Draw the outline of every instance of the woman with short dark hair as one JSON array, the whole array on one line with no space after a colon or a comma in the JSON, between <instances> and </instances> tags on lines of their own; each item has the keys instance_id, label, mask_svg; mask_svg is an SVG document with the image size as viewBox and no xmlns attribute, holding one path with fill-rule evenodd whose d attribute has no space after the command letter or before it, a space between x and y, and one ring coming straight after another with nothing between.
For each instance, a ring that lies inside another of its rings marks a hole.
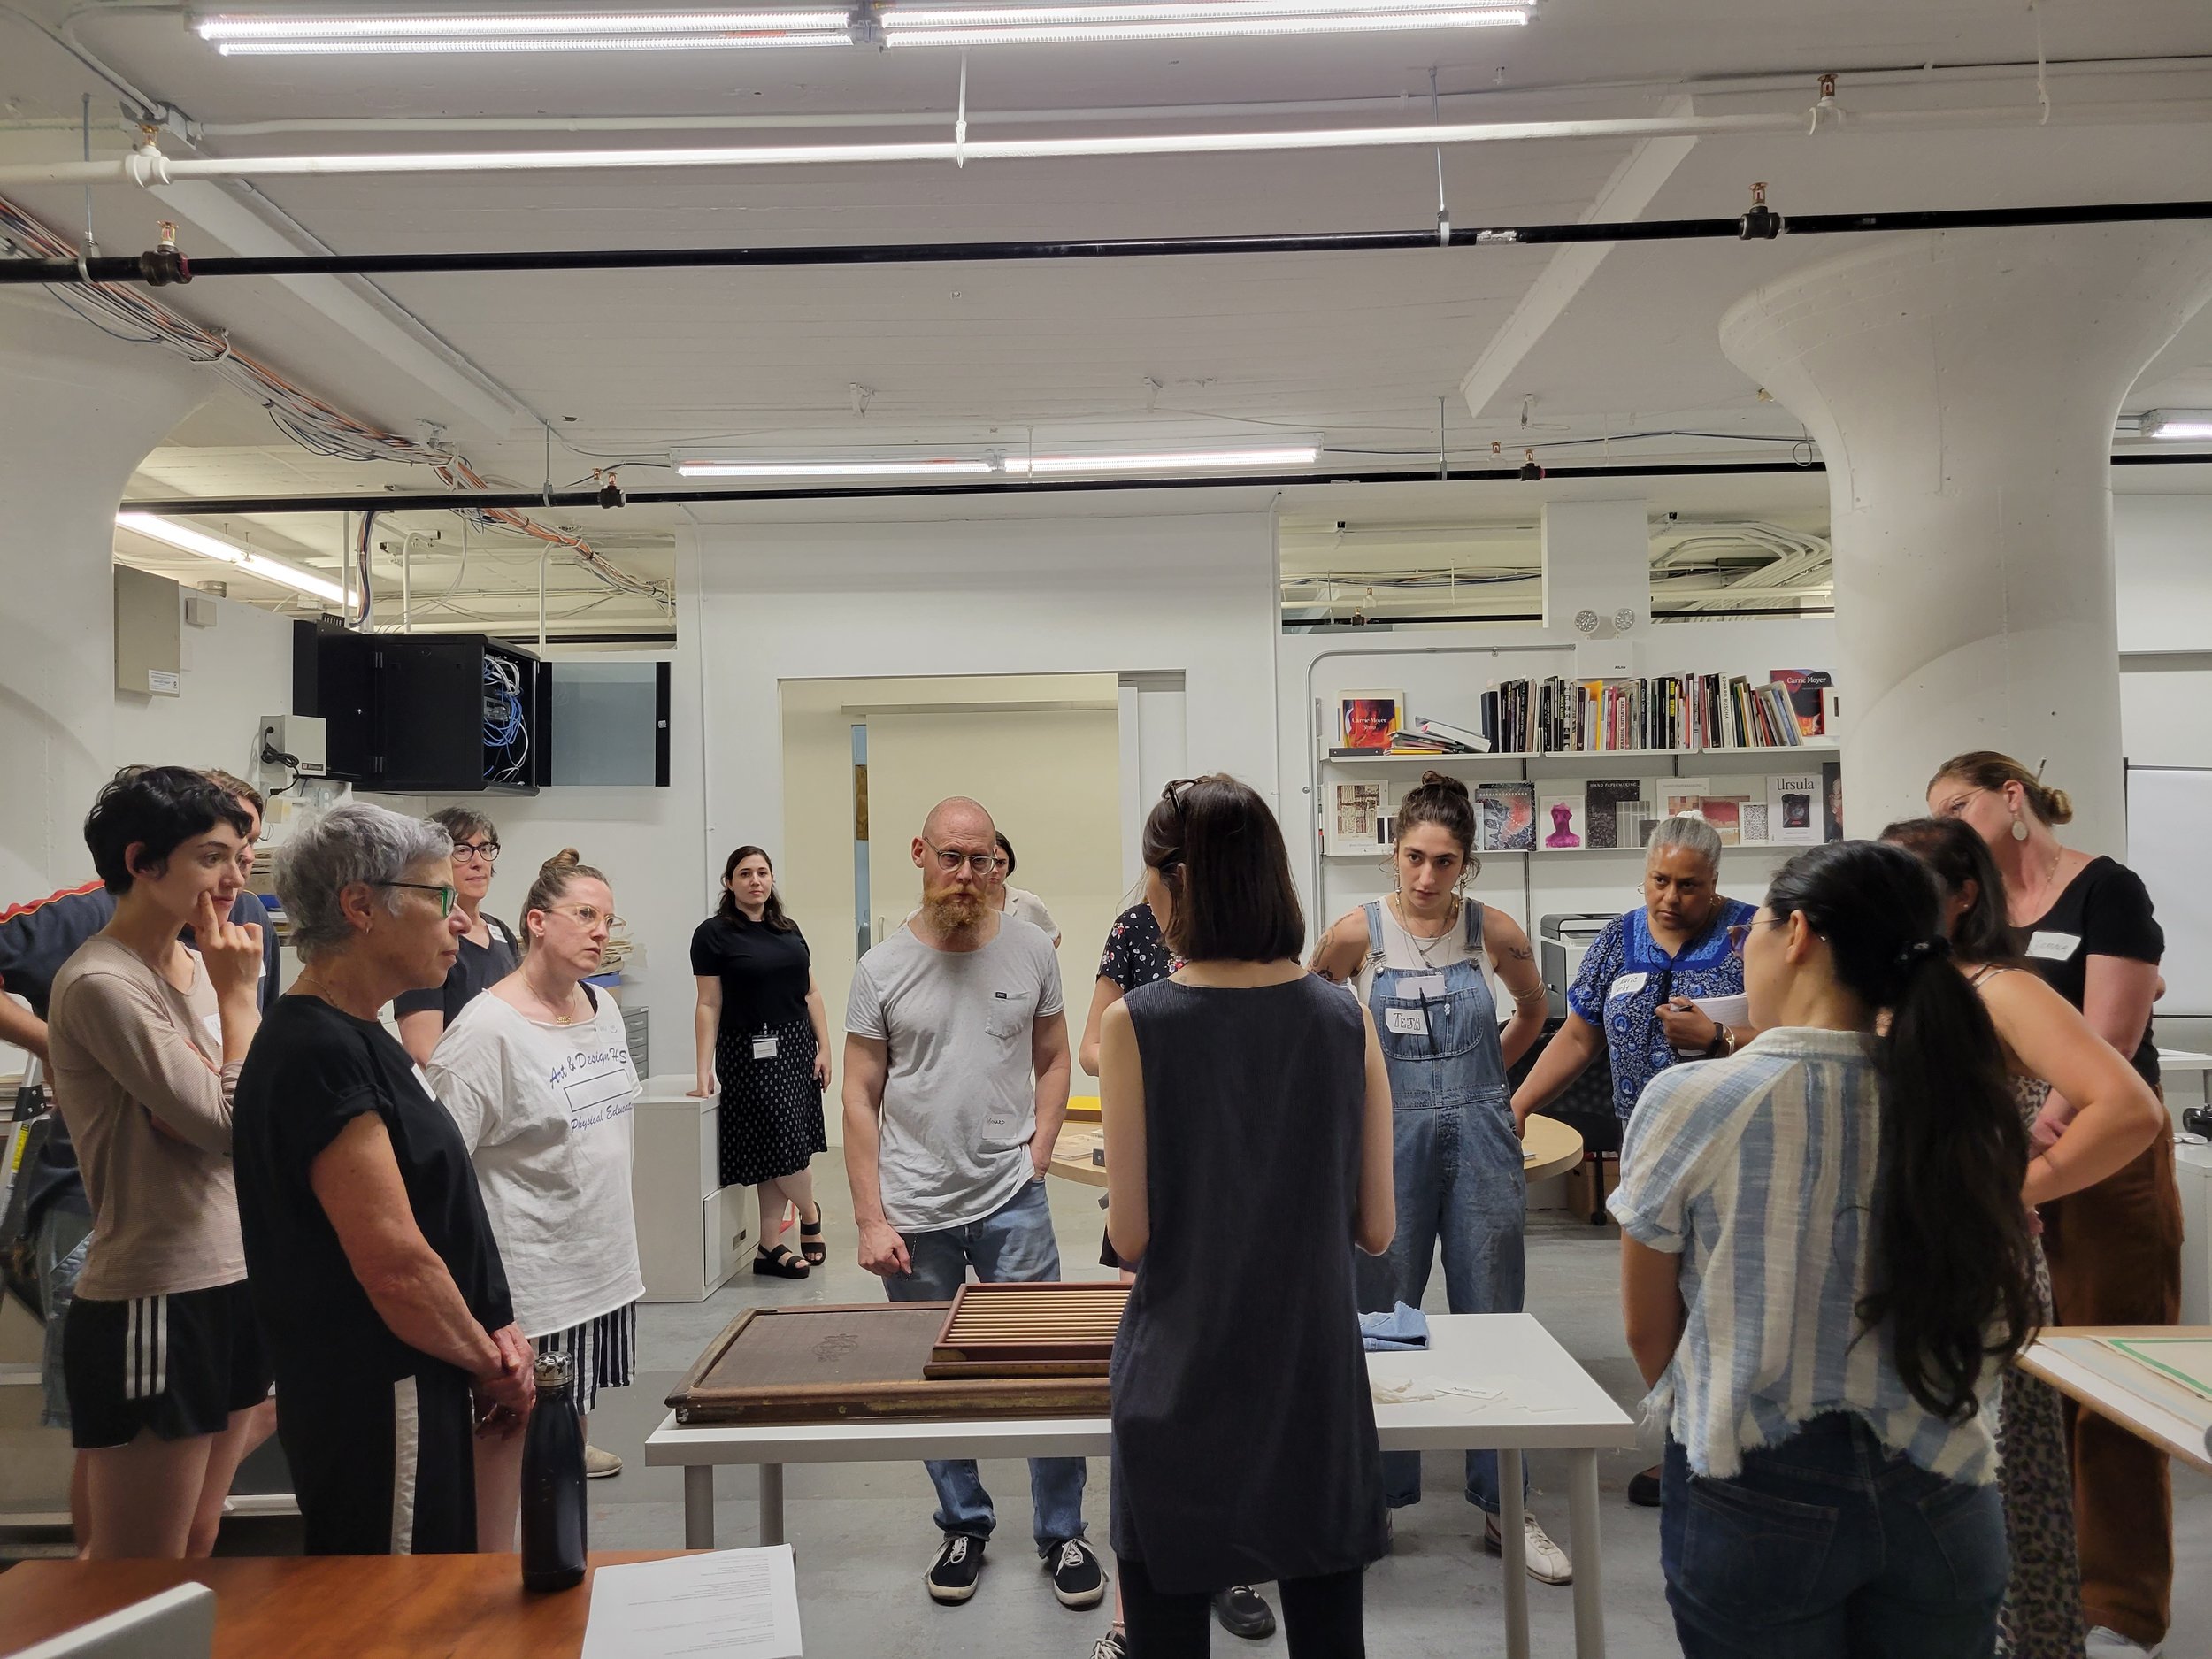
<instances>
[{"instance_id":1,"label":"woman with short dark hair","mask_svg":"<svg viewBox=\"0 0 2212 1659\"><path fill-rule=\"evenodd\" d=\"M81 944L53 978L47 1036L56 1102L73 1138L94 1215L88 1251L63 1325L63 1364L73 1445L84 1453L90 1557L207 1555L211 1550L225 1496L270 1377L248 1294L232 1166L233 1102L242 1064L259 1024L260 928L227 919L242 885L242 858L251 819L230 795L195 771L127 768L105 787L85 822L85 838L115 911L103 930ZM196 955L180 941L188 925L196 932Z\"/></svg>"},{"instance_id":2,"label":"woman with short dark hair","mask_svg":"<svg viewBox=\"0 0 2212 1659\"><path fill-rule=\"evenodd\" d=\"M475 997L508 977L518 964L520 949L512 928L482 909L502 849L495 826L489 818L468 807L454 806L433 813L426 821L447 833L452 847L452 870L457 910L468 922L458 940L458 953L441 986L403 992L394 999L393 1010L401 1041L418 1064L426 1064L445 1031Z\"/></svg>"},{"instance_id":3,"label":"woman with short dark hair","mask_svg":"<svg viewBox=\"0 0 2212 1659\"><path fill-rule=\"evenodd\" d=\"M1018 858L1006 835L1002 831L995 834L996 853L994 864L989 900L994 907L1010 918L1028 922L1048 934L1056 949L1062 941L1061 930L1041 899L1033 892L1013 886L1010 879L1018 866Z\"/></svg>"},{"instance_id":4,"label":"woman with short dark hair","mask_svg":"<svg viewBox=\"0 0 2212 1659\"><path fill-rule=\"evenodd\" d=\"M1147 899L1184 966L1168 979L1136 987L1102 1016L1102 1102L1109 1156L1109 1226L1114 1249L1137 1273L1112 1356L1113 1540L1132 1653L1159 1659L1205 1654L1213 1593L1231 1585L1278 1581L1290 1649L1353 1659L1362 1653L1361 1574L1386 1548L1379 1455L1353 1290L1351 1244L1379 1256L1394 1237L1389 1075L1365 1010L1300 965L1304 928L1279 828L1262 797L1233 778L1217 775L1171 785L1144 826Z\"/></svg>"}]
</instances>

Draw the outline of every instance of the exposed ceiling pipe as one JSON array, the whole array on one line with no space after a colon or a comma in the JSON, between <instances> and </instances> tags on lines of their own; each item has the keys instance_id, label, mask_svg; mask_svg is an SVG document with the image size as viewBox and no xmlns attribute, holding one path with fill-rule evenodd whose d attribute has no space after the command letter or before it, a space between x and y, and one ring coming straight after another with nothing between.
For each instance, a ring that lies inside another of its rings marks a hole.
<instances>
[{"instance_id":1,"label":"exposed ceiling pipe","mask_svg":"<svg viewBox=\"0 0 2212 1659\"><path fill-rule=\"evenodd\" d=\"M1590 140L1625 142L1654 138L1806 134L1808 117L1801 111L1476 123L1438 123L1252 133L1149 134L839 144L309 155L241 157L168 157L147 143L127 155L99 160L0 165L0 188L128 183L147 186L186 179L705 169L1295 151ZM1845 133L2039 126L2048 119L2039 104L1970 109L1853 112ZM2212 101L2198 99L2094 107L2099 119L2146 124L2212 119Z\"/></svg>"},{"instance_id":2,"label":"exposed ceiling pipe","mask_svg":"<svg viewBox=\"0 0 2212 1659\"><path fill-rule=\"evenodd\" d=\"M1752 209L1737 218L1588 222L1421 230L1153 238L733 248L614 249L452 253L188 258L172 244L135 257L0 261L0 285L169 284L216 277L456 273L601 270L788 267L1390 251L1502 245L1733 239L1748 241L1792 236L2186 220L2212 218L2212 201L2062 204L2047 206L1782 216L1764 203L1763 185L1755 185Z\"/></svg>"},{"instance_id":3,"label":"exposed ceiling pipe","mask_svg":"<svg viewBox=\"0 0 2212 1659\"><path fill-rule=\"evenodd\" d=\"M1225 488L1257 490L1367 484L1401 485L1520 480L1520 468L1455 469L1444 474L1407 471L1329 472L1243 476L1029 480L1017 482L880 487L800 487L764 489L706 488L624 491L625 506L808 501L902 500L986 496L1018 498L1067 494ZM600 508L597 492L577 490L443 493L386 491L331 495L176 498L125 501L118 510L177 515L271 516L295 513L329 513L371 509L386 512L509 507ZM1824 464L1816 459L1801 465L1793 461L1646 464L1547 470L1547 480L1563 482L1578 480L1825 472ZM2155 454L2113 456L2112 465L2212 465L2212 454Z\"/></svg>"}]
</instances>

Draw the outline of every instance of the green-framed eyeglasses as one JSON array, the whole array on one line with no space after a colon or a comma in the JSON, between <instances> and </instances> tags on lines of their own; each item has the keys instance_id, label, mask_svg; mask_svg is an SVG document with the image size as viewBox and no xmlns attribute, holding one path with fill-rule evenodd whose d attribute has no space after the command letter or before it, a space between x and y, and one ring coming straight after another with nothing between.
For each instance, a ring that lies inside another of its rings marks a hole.
<instances>
[{"instance_id":1,"label":"green-framed eyeglasses","mask_svg":"<svg viewBox=\"0 0 2212 1659\"><path fill-rule=\"evenodd\" d=\"M441 920L449 917L457 897L457 890L450 885L434 885L399 881L381 881L370 884L378 887L420 891L438 895Z\"/></svg>"}]
</instances>

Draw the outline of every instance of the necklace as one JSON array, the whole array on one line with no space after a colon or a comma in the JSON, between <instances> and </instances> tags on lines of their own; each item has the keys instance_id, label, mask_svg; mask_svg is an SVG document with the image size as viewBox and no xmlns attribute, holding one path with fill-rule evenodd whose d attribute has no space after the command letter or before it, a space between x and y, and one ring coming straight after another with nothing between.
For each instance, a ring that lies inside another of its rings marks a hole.
<instances>
[{"instance_id":1,"label":"necklace","mask_svg":"<svg viewBox=\"0 0 2212 1659\"><path fill-rule=\"evenodd\" d=\"M580 1016L572 1012L564 1012L532 982L525 976L525 981L529 987L532 995L557 1025L566 1025L573 1024ZM571 985L566 1001L572 1008L578 986Z\"/></svg>"},{"instance_id":2,"label":"necklace","mask_svg":"<svg viewBox=\"0 0 2212 1659\"><path fill-rule=\"evenodd\" d=\"M2044 872L2035 890L2037 916L2047 913L2052 895L2052 889L2059 871L2064 861L2065 849L2061 846L2055 849L2054 856L2047 870Z\"/></svg>"},{"instance_id":3,"label":"necklace","mask_svg":"<svg viewBox=\"0 0 2212 1659\"><path fill-rule=\"evenodd\" d=\"M1440 942L1451 934L1458 917L1459 901L1455 895L1440 930L1432 935L1423 935L1415 932L1405 911L1402 897L1393 896L1393 910L1402 931L1411 942L1424 967L1432 966L1432 955Z\"/></svg>"}]
</instances>

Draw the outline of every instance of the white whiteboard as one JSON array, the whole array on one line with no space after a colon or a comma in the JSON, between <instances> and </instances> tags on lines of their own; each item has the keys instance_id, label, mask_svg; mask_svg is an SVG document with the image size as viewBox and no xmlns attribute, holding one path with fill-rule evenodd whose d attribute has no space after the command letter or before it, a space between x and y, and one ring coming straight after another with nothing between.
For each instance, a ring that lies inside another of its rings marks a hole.
<instances>
[{"instance_id":1,"label":"white whiteboard","mask_svg":"<svg viewBox=\"0 0 2212 1659\"><path fill-rule=\"evenodd\" d=\"M2207 883L2207 841L2212 835L2212 770L2188 768L2130 768L2126 775L2128 863L2146 884L2165 937L2165 952L2161 967L2168 989L2155 1009L2159 1017L2212 1018L2212 883Z\"/></svg>"}]
</instances>

